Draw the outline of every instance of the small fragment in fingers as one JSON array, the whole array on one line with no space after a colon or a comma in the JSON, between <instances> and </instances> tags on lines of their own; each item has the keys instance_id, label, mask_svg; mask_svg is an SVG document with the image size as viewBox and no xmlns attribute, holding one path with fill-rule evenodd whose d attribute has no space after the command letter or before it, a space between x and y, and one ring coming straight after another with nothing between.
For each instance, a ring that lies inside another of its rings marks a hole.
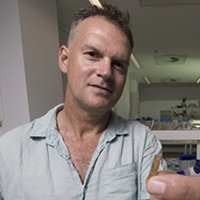
<instances>
[{"instance_id":1,"label":"small fragment in fingers","mask_svg":"<svg viewBox=\"0 0 200 200\"><path fill-rule=\"evenodd\" d=\"M151 166L151 168L149 174L147 178L147 180L154 176L158 174L158 171L160 163L162 157L161 154L156 154L158 155L155 155L153 162Z\"/></svg>"}]
</instances>

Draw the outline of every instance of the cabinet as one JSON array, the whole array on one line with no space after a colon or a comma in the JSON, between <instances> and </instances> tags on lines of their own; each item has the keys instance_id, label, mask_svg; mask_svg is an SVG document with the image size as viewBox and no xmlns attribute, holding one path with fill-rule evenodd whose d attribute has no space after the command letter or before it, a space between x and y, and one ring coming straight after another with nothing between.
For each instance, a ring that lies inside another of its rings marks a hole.
<instances>
[{"instance_id":1,"label":"cabinet","mask_svg":"<svg viewBox=\"0 0 200 200\"><path fill-rule=\"evenodd\" d=\"M200 130L156 130L152 131L161 142L161 143L170 144L195 144L196 146L197 158L200 159Z\"/></svg>"}]
</instances>

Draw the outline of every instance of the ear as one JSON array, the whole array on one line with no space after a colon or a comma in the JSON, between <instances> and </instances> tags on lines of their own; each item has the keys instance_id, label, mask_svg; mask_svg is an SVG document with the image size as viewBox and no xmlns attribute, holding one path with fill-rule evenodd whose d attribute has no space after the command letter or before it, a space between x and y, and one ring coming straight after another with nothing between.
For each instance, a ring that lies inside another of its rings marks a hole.
<instances>
[{"instance_id":1,"label":"ear","mask_svg":"<svg viewBox=\"0 0 200 200\"><path fill-rule=\"evenodd\" d=\"M68 48L64 45L62 45L59 50L58 60L58 64L61 71L62 72L66 74L67 73L68 59Z\"/></svg>"}]
</instances>

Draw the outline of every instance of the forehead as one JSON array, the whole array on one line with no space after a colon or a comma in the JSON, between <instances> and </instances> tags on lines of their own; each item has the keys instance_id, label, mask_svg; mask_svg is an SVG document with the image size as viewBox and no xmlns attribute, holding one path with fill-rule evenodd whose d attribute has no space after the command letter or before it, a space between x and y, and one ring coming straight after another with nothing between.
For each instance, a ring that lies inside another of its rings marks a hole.
<instances>
[{"instance_id":1,"label":"forehead","mask_svg":"<svg viewBox=\"0 0 200 200\"><path fill-rule=\"evenodd\" d=\"M85 19L78 24L75 31L74 35L74 39L76 40L78 39L83 41L87 39L87 40L91 40L93 42L99 42L96 39L98 38L99 41L105 45L107 45L108 40L111 44L112 44L116 46L118 44L122 47L129 51L131 50L129 41L125 33L116 25L111 22L103 16L93 16Z\"/></svg>"},{"instance_id":2,"label":"forehead","mask_svg":"<svg viewBox=\"0 0 200 200\"><path fill-rule=\"evenodd\" d=\"M116 31L121 32L122 35L124 35L124 37L126 37L125 33L123 33L123 31L116 25L110 21L105 17L104 16L100 16L96 15L98 16L92 16L87 18L80 22L77 26L77 30L79 31L83 29L85 31L83 32L88 31L96 29L100 29L104 31L105 32L106 32L106 28L112 29ZM111 34L113 33L109 31L109 34Z\"/></svg>"}]
</instances>

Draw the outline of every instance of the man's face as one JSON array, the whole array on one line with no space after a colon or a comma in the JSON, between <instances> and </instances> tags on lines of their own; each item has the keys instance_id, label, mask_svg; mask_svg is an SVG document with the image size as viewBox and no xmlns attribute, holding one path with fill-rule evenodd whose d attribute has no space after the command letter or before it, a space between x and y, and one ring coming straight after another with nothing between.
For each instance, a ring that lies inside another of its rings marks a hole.
<instances>
[{"instance_id":1,"label":"man's face","mask_svg":"<svg viewBox=\"0 0 200 200\"><path fill-rule=\"evenodd\" d=\"M66 54L66 59L64 60L65 68L64 72L67 74L68 78L66 98L72 102L73 104L85 109L108 111L112 108L120 97L123 90L126 78L128 65L130 54L130 47L129 42L124 33L120 31L117 27L108 21L104 17L97 16L86 19L79 24L77 28L74 36L68 47L61 50L60 57L64 50Z\"/></svg>"}]
</instances>

